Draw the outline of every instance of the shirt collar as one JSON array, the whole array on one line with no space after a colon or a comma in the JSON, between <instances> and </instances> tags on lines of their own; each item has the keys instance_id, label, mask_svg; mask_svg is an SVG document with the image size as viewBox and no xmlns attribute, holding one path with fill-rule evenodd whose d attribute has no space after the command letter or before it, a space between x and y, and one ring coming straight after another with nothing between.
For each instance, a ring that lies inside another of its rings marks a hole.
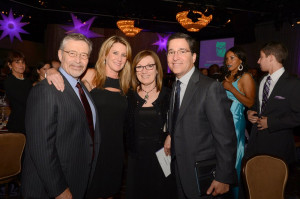
<instances>
[{"instance_id":1,"label":"shirt collar","mask_svg":"<svg viewBox=\"0 0 300 199\"><path fill-rule=\"evenodd\" d=\"M190 78L194 72L195 71L195 67L193 66L191 70L186 73L185 75L180 78L181 79L176 78L176 80L181 80L179 81L185 85L187 85L190 79Z\"/></svg>"},{"instance_id":2,"label":"shirt collar","mask_svg":"<svg viewBox=\"0 0 300 199\"><path fill-rule=\"evenodd\" d=\"M272 81L277 82L280 77L285 71L284 67L283 67L279 69L271 75L270 74Z\"/></svg>"},{"instance_id":3,"label":"shirt collar","mask_svg":"<svg viewBox=\"0 0 300 199\"><path fill-rule=\"evenodd\" d=\"M76 79L70 75L61 67L60 66L59 70L67 80L70 84L72 87L76 87L76 85L78 81L78 79Z\"/></svg>"}]
</instances>

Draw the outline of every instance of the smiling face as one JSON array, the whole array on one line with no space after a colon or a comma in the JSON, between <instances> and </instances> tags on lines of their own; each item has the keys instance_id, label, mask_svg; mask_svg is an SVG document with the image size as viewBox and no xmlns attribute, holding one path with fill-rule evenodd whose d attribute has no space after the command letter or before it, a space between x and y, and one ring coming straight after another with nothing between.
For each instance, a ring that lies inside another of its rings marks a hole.
<instances>
[{"instance_id":1,"label":"smiling face","mask_svg":"<svg viewBox=\"0 0 300 199\"><path fill-rule=\"evenodd\" d=\"M181 38L177 38L177 39L170 40L168 48L168 52L170 52L174 51L176 53L172 54L168 53L167 58L168 63L169 67L176 76L177 78L181 78L183 76L189 71L191 70L194 65L194 63L196 59L196 54L191 52L190 53L190 48L187 41L185 39ZM178 53L178 51L185 51L185 53Z\"/></svg>"},{"instance_id":2,"label":"smiling face","mask_svg":"<svg viewBox=\"0 0 300 199\"><path fill-rule=\"evenodd\" d=\"M228 51L225 56L225 60L226 66L227 66L229 71L237 71L238 69L238 68L242 62L243 61L239 59L238 56L231 51Z\"/></svg>"},{"instance_id":3,"label":"smiling face","mask_svg":"<svg viewBox=\"0 0 300 199\"><path fill-rule=\"evenodd\" d=\"M58 51L58 56L61 63L61 67L70 75L76 79L80 77L81 75L86 69L88 63L88 59L84 59L79 55L84 53L89 55L89 47L87 43L83 41L79 40L71 40L71 39L66 41L64 45L64 49ZM77 56L73 57L72 57L65 51L73 51L77 53Z\"/></svg>"},{"instance_id":4,"label":"smiling face","mask_svg":"<svg viewBox=\"0 0 300 199\"><path fill-rule=\"evenodd\" d=\"M127 60L127 50L125 45L121 43L114 43L108 53L105 60L106 64L106 72L108 75L109 77L109 74L115 75L119 73L123 68L124 67Z\"/></svg>"},{"instance_id":5,"label":"smiling face","mask_svg":"<svg viewBox=\"0 0 300 199\"><path fill-rule=\"evenodd\" d=\"M13 63L8 63L8 65L11 70L13 75L17 77L22 77L24 73L25 69L25 63L24 59L17 59L13 61L11 62Z\"/></svg>"},{"instance_id":6,"label":"smiling face","mask_svg":"<svg viewBox=\"0 0 300 199\"><path fill-rule=\"evenodd\" d=\"M138 67L143 66L141 71L137 72L136 71L137 78L141 83L143 85L147 86L152 84L155 85L156 83L156 79L157 73L158 73L156 68L155 61L151 56L147 56L143 58L137 63L136 67ZM150 70L145 69L148 67L145 67L146 66L152 66L154 65L151 70L150 67L147 68Z\"/></svg>"}]
</instances>

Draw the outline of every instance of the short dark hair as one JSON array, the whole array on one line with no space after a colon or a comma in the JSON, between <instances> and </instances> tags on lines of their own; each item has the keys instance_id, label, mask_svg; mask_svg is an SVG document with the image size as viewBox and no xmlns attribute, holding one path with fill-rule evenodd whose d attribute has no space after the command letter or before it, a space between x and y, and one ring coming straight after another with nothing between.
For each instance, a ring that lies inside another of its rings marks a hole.
<instances>
[{"instance_id":1,"label":"short dark hair","mask_svg":"<svg viewBox=\"0 0 300 199\"><path fill-rule=\"evenodd\" d=\"M19 60L23 60L25 63L26 59L25 61L25 55L20 51L17 50L13 50L9 52L7 57L6 59L5 66L8 67L8 64L12 64L12 62Z\"/></svg>"},{"instance_id":2,"label":"short dark hair","mask_svg":"<svg viewBox=\"0 0 300 199\"><path fill-rule=\"evenodd\" d=\"M192 54L195 53L197 53L196 44L196 40L189 35L184 33L182 33L178 32L173 34L168 38L167 45L167 49L169 49L169 44L171 40L176 39L185 39L187 42L189 46L190 50Z\"/></svg>"},{"instance_id":3,"label":"short dark hair","mask_svg":"<svg viewBox=\"0 0 300 199\"><path fill-rule=\"evenodd\" d=\"M266 56L273 55L279 63L283 64L286 59L288 55L288 51L286 47L281 43L279 42L275 42L274 41L264 44L260 50L260 51L264 52L264 53Z\"/></svg>"}]
</instances>

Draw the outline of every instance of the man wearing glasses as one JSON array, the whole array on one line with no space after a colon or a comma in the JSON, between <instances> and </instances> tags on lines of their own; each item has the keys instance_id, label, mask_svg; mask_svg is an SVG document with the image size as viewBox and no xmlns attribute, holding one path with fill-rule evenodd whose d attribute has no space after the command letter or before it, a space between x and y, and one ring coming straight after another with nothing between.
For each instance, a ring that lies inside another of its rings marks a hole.
<instances>
[{"instance_id":1,"label":"man wearing glasses","mask_svg":"<svg viewBox=\"0 0 300 199\"><path fill-rule=\"evenodd\" d=\"M27 101L26 120L26 130L27 141L25 150L24 165L22 172L22 193L24 198L52 198L63 199L67 198L80 199L84 198L90 180L93 174L98 155L100 140L98 121L97 115L93 101L85 87L80 81L79 78L86 69L92 48L92 42L81 34L75 33L67 35L62 41L58 53L61 64L59 70L63 77L65 84L65 90L62 92L58 91L53 85L49 85L46 80L39 83L32 89Z\"/></svg>"},{"instance_id":2,"label":"man wearing glasses","mask_svg":"<svg viewBox=\"0 0 300 199\"><path fill-rule=\"evenodd\" d=\"M169 128L170 134L165 143L165 150L168 150L168 139L171 139L171 153L172 159L171 168L175 173L179 197L181 199L218 198L224 197L223 194L229 191L229 184L235 183L237 178L235 169L236 147L236 138L234 126L230 109L230 103L221 84L214 80L203 75L193 66L196 59L195 42L189 35L181 33L175 33L169 37L167 44L167 59L169 67L176 76L176 80L173 85L169 116ZM209 181L207 188L198 178L201 174L203 176L212 174L214 180ZM209 167L209 171L205 169Z\"/></svg>"}]
</instances>

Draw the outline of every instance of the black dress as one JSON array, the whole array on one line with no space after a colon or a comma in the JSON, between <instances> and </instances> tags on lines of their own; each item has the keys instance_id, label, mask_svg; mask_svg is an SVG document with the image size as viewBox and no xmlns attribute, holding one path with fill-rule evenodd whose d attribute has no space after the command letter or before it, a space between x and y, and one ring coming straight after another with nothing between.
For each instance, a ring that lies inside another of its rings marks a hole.
<instances>
[{"instance_id":1,"label":"black dress","mask_svg":"<svg viewBox=\"0 0 300 199\"><path fill-rule=\"evenodd\" d=\"M129 147L126 184L126 199L176 199L177 192L175 179L173 173L166 178L156 157L156 152L164 146L164 142L167 135L163 130L166 120L167 111L169 106L170 90L164 87L163 88L159 95L157 100L153 103L153 107L142 107L145 101L136 92L128 95L129 105L128 110L129 114L128 129L128 147Z\"/></svg>"},{"instance_id":2,"label":"black dress","mask_svg":"<svg viewBox=\"0 0 300 199\"><path fill-rule=\"evenodd\" d=\"M100 197L105 198L114 195L120 191L122 180L124 157L124 148L123 129L127 106L127 98L120 92L114 92L103 89L95 88L90 92L96 106L99 117L101 139L100 150L98 160L93 178L89 189L87 195L88 198L98 198ZM107 77L104 87L110 87L120 89L119 80Z\"/></svg>"},{"instance_id":3,"label":"black dress","mask_svg":"<svg viewBox=\"0 0 300 199\"><path fill-rule=\"evenodd\" d=\"M27 98L32 87L32 82L28 79L24 78L22 81L14 76L15 75L9 74L5 80L4 81L4 86L5 92L9 102L9 105L11 109L11 111L7 125L7 129L11 132L18 132L25 133L25 115Z\"/></svg>"}]
</instances>

